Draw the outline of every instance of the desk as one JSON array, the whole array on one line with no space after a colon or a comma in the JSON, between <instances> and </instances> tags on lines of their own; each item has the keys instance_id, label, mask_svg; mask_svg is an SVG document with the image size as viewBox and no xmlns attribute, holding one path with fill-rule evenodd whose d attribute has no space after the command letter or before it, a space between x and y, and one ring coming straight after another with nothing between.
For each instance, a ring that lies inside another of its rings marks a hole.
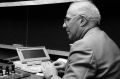
<instances>
[{"instance_id":1,"label":"desk","mask_svg":"<svg viewBox=\"0 0 120 79\"><path fill-rule=\"evenodd\" d=\"M20 69L15 69L15 71L17 74L10 74L10 75L2 76L0 75L0 79L18 79L19 78L19 79L43 79L43 77L42 76L39 76L35 74L32 74L33 73L25 72L26 71L20 70ZM11 71L11 66L13 65L9 63L9 64L7 63L0 62L0 66L2 66L2 68L4 70L6 69L6 66L8 66L10 71ZM5 74L5 72L2 73ZM1 73L0 73L1 74ZM20 78L21 77L21 78Z\"/></svg>"},{"instance_id":2,"label":"desk","mask_svg":"<svg viewBox=\"0 0 120 79\"><path fill-rule=\"evenodd\" d=\"M51 54L55 55L68 56L69 54L69 52L67 51L55 50L47 49L48 53ZM16 46L18 45L13 46L15 45L10 45L0 44L0 48L6 49L17 50L15 49L21 45ZM39 47L38 45L37 47Z\"/></svg>"},{"instance_id":3,"label":"desk","mask_svg":"<svg viewBox=\"0 0 120 79\"><path fill-rule=\"evenodd\" d=\"M21 47L21 45L10 45L0 44L0 58L2 59L6 59L10 58L13 59L18 58L18 56L16 50L17 47ZM55 60L57 56L60 57L61 57L65 58L63 57L67 58L69 54L70 53L66 51L56 50L47 49L48 53L53 56L52 57L52 59L54 54ZM35 46L38 47L40 46Z\"/></svg>"},{"instance_id":4,"label":"desk","mask_svg":"<svg viewBox=\"0 0 120 79\"><path fill-rule=\"evenodd\" d=\"M29 77L21 78L19 79L44 79L42 77L34 74L30 73L31 75ZM23 72L24 74L24 71L20 70L17 70L22 73ZM16 70L16 72L17 72L17 71Z\"/></svg>"},{"instance_id":5,"label":"desk","mask_svg":"<svg viewBox=\"0 0 120 79\"><path fill-rule=\"evenodd\" d=\"M31 74L31 76L23 78L20 79L43 79L43 78L34 74Z\"/></svg>"},{"instance_id":6,"label":"desk","mask_svg":"<svg viewBox=\"0 0 120 79\"><path fill-rule=\"evenodd\" d=\"M57 56L55 55L60 56L66 56L66 58L69 54L69 52L65 51L63 51L55 50L47 49L48 53L56 56L55 57ZM11 50L16 51L16 47L18 46L8 45L0 44L0 49ZM41 79L43 78L34 74L31 74L31 76L23 78L21 79ZM10 59L15 59L19 57L17 56L9 58ZM3 55L9 57L9 55L4 53L6 55ZM2 51L0 54L1 57L2 53ZM13 52L10 52L11 55ZM4 58L4 57L3 56L3 58Z\"/></svg>"}]
</instances>

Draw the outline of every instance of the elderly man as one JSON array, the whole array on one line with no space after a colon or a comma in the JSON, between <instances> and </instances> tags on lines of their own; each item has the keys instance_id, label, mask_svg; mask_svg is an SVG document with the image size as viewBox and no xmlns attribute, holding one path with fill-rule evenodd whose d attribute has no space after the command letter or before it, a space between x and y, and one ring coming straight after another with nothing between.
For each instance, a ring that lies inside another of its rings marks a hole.
<instances>
[{"instance_id":1,"label":"elderly man","mask_svg":"<svg viewBox=\"0 0 120 79\"><path fill-rule=\"evenodd\" d=\"M70 52L70 56L69 54L68 60L65 66L65 72L62 79L120 79L120 51L118 47L105 32L101 30L98 26L100 22L101 17L99 11L95 5L92 2L88 1L83 1L81 2L76 2L71 4L67 12L66 18L63 27L67 29L66 30L68 34L70 40L73 40L74 42L71 47ZM60 77L58 77L54 68L53 69L51 79L60 79ZM59 62L60 66L56 67L58 68L62 66L63 66L63 64ZM44 69L45 76L47 73L47 77L49 72L45 72L45 70ZM56 64L56 63L57 62L53 63Z\"/></svg>"}]
</instances>

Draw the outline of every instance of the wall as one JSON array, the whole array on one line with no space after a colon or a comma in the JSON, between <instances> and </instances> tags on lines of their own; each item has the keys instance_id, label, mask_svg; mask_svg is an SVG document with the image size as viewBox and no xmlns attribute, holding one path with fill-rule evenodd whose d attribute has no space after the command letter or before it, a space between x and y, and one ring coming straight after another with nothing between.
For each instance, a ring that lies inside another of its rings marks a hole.
<instances>
[{"instance_id":1,"label":"wall","mask_svg":"<svg viewBox=\"0 0 120 79\"><path fill-rule=\"evenodd\" d=\"M21 44L25 46L39 46L43 45L50 49L69 50L69 45L68 45L70 41L68 40L67 35L65 31L62 27L64 16L65 18L66 11L69 5L69 3L61 3L57 4L41 5L40 5L16 7L6 7L0 8L1 12L0 13L0 28L1 26L0 33L0 43L3 44ZM120 23L120 16L118 11L119 7L119 2L114 2L106 0L105 1L101 0L94 0L94 2L99 9L101 13L102 17L101 25L101 29L103 29L120 47L120 33L119 29Z\"/></svg>"},{"instance_id":2,"label":"wall","mask_svg":"<svg viewBox=\"0 0 120 79\"><path fill-rule=\"evenodd\" d=\"M0 19L0 23L1 27L0 32L0 38L1 36L0 43L3 44L21 44L25 46L38 46L43 45L47 47L47 48L56 49L68 49L68 41L65 30L62 27L62 26L66 12L67 9L69 5L69 3L59 3L61 4L57 4L41 5L31 6L13 7L5 7L1 8Z\"/></svg>"}]
</instances>

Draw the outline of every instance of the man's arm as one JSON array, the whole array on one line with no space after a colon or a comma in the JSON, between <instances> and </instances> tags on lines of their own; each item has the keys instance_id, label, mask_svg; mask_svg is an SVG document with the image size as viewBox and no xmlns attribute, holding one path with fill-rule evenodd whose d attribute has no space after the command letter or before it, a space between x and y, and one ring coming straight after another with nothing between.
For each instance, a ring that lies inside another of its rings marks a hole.
<instances>
[{"instance_id":1,"label":"man's arm","mask_svg":"<svg viewBox=\"0 0 120 79\"><path fill-rule=\"evenodd\" d=\"M64 76L63 79L84 79L93 78L95 74L96 66L95 60L94 57L93 51L89 49L84 50L80 50L75 48L75 50L72 50L68 60L69 60L66 67L66 71Z\"/></svg>"},{"instance_id":2,"label":"man's arm","mask_svg":"<svg viewBox=\"0 0 120 79\"><path fill-rule=\"evenodd\" d=\"M77 51L79 50L74 51L76 50L70 52L72 53L69 55L68 61L66 67L66 71L62 79L83 79L94 78L96 69L96 65L94 57L93 51L89 50L81 50ZM61 79L59 76L55 75L54 75L50 78L53 79Z\"/></svg>"},{"instance_id":3,"label":"man's arm","mask_svg":"<svg viewBox=\"0 0 120 79\"><path fill-rule=\"evenodd\" d=\"M64 70L65 68L66 62L67 64L67 59L62 58L58 58L57 60L52 63L55 68L59 71L60 70Z\"/></svg>"}]
</instances>

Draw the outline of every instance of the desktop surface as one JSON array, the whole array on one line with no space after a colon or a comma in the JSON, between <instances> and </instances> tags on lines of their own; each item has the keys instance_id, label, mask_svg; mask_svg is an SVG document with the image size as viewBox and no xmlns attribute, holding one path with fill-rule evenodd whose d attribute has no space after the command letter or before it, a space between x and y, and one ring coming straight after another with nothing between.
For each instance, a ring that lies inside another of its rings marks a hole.
<instances>
[{"instance_id":1,"label":"desktop surface","mask_svg":"<svg viewBox=\"0 0 120 79\"><path fill-rule=\"evenodd\" d=\"M0 56L3 57L3 59L6 59L9 60L13 62L13 61L18 61L18 60L21 60L19 59L18 55L16 55L17 54L17 52L15 52L16 54L14 54L15 56L10 56L10 57L8 57L10 55L6 54L6 51L8 51L9 54L11 54L12 53L13 54L13 52L12 51L16 51L16 49L11 48L11 46L8 47L7 45L7 48L5 48L6 46L1 45L3 46L1 49L3 50L4 49L5 50L5 53L4 53L4 50L3 53L1 53L1 55ZM49 54L52 61L54 61L57 60L58 58L67 58L68 55L69 53L69 52L65 52L66 51L50 50L50 49L47 49L48 52L49 52ZM30 73L31 75L27 77L25 77L24 78L23 77L21 79L43 79L43 77L42 76L36 75L36 74ZM16 71L19 71L19 72L24 73L25 71L22 70L16 69ZM10 47L10 48L9 48ZM2 52L2 51L1 51ZM3 55L2 54L3 54ZM5 54L5 55L4 54ZM4 57L3 56L4 56Z\"/></svg>"},{"instance_id":2,"label":"desktop surface","mask_svg":"<svg viewBox=\"0 0 120 79\"><path fill-rule=\"evenodd\" d=\"M11 73L12 67L13 64L11 63L6 63L6 59L5 62L0 62L0 71L3 70L3 72L0 72L0 79L43 79L43 76L40 76L32 73L26 72L20 69L15 69L17 68L13 69L16 71L12 72ZM7 69L5 68L9 67L9 68L8 72ZM6 73L7 72L9 73Z\"/></svg>"}]
</instances>

